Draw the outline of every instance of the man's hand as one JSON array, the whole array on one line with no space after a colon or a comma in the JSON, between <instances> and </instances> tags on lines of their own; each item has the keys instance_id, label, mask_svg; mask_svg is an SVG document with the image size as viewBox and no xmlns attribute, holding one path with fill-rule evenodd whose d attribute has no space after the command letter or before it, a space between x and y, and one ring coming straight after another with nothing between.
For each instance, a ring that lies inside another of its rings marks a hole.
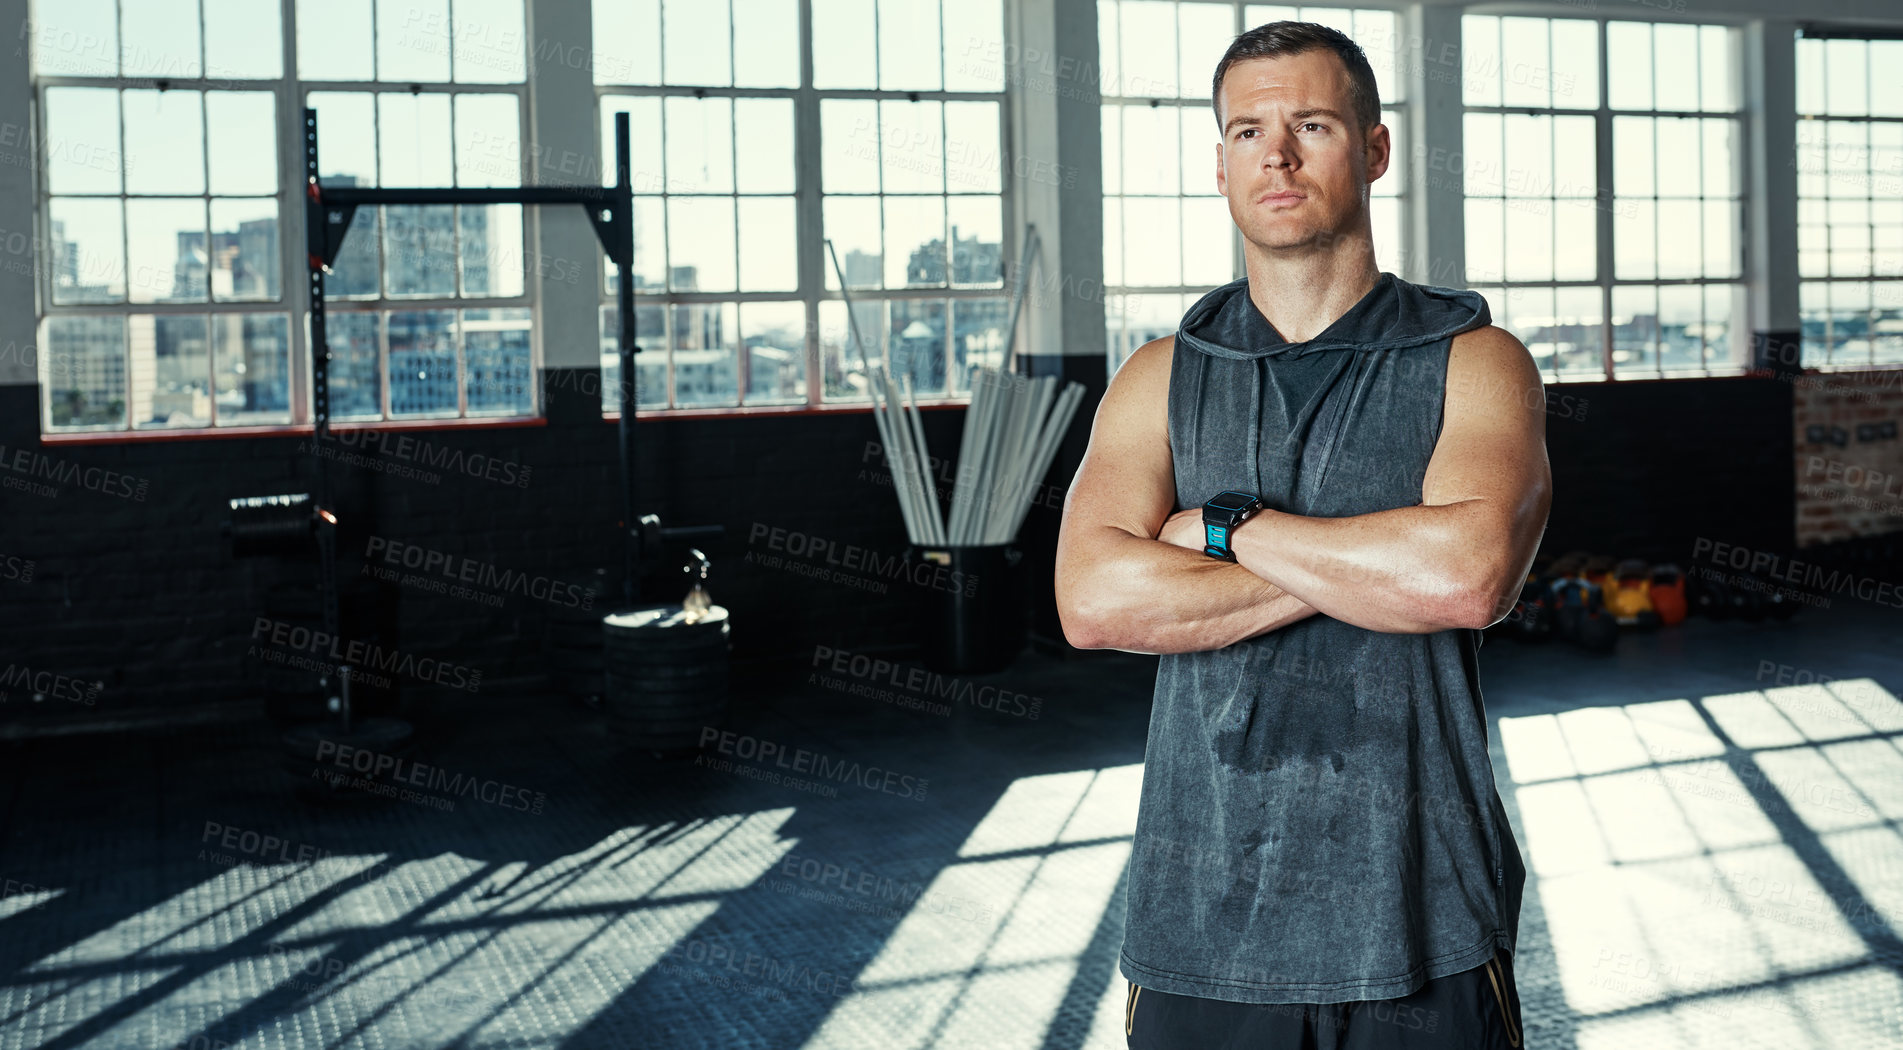
<instances>
[{"instance_id":1,"label":"man's hand","mask_svg":"<svg viewBox=\"0 0 1903 1050\"><path fill-rule=\"evenodd\" d=\"M1205 547L1207 535L1201 505L1173 513L1164 522L1156 539L1169 544L1202 553Z\"/></svg>"}]
</instances>

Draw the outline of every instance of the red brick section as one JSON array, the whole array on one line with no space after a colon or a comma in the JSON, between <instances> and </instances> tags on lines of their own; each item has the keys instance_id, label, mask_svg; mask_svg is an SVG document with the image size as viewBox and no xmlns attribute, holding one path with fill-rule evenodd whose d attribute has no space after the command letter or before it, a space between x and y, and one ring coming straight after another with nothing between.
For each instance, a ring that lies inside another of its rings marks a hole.
<instances>
[{"instance_id":1,"label":"red brick section","mask_svg":"<svg viewBox=\"0 0 1903 1050\"><path fill-rule=\"evenodd\" d=\"M1882 437L1886 426L1903 435L1903 368L1850 373L1808 374L1796 378L1793 414L1796 503L1796 539L1799 547L1903 531L1903 436ZM1841 446L1834 440L1812 441L1808 432L1813 425L1829 428L1842 436ZM1858 426L1879 429L1859 439Z\"/></svg>"}]
</instances>

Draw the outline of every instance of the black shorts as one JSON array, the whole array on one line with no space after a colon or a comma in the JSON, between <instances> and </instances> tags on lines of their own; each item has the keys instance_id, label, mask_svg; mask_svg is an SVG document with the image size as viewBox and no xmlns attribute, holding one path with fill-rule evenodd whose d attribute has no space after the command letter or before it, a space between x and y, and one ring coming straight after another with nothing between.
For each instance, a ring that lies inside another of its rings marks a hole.
<instances>
[{"instance_id":1,"label":"black shorts","mask_svg":"<svg viewBox=\"0 0 1903 1050\"><path fill-rule=\"evenodd\" d=\"M1249 1004L1166 993L1131 984L1126 994L1126 1033L1129 1050L1520 1050L1522 1043L1520 1009L1509 952L1498 951L1483 966L1428 981L1413 993L1402 998L1332 1004Z\"/></svg>"}]
</instances>

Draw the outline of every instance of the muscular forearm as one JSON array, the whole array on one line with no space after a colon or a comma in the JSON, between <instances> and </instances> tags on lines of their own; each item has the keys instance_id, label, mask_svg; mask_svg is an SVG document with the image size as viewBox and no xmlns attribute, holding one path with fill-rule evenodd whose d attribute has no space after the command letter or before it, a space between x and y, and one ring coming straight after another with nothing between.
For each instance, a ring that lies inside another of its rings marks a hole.
<instances>
[{"instance_id":1,"label":"muscular forearm","mask_svg":"<svg viewBox=\"0 0 1903 1050\"><path fill-rule=\"evenodd\" d=\"M1444 505L1407 507L1344 518L1313 518L1265 509L1233 532L1231 541L1240 565L1325 614L1370 630L1392 633L1426 633L1458 627L1484 626L1492 612L1495 568L1499 556L1482 538L1492 529L1494 512L1477 501Z\"/></svg>"},{"instance_id":2,"label":"muscular forearm","mask_svg":"<svg viewBox=\"0 0 1903 1050\"><path fill-rule=\"evenodd\" d=\"M1264 634L1314 614L1317 610L1241 565L1217 560L1201 553L1106 526L1084 546L1086 555L1061 556L1057 567L1059 608L1064 612L1065 631L1080 648L1106 648L1138 653L1159 654L1211 650Z\"/></svg>"}]
</instances>

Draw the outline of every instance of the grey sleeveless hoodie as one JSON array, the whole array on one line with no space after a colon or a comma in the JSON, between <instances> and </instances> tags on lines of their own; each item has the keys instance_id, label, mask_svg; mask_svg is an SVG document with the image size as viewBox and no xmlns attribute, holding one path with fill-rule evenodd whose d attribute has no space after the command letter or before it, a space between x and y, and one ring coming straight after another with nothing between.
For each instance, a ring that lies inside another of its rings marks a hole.
<instances>
[{"instance_id":1,"label":"grey sleeveless hoodie","mask_svg":"<svg viewBox=\"0 0 1903 1050\"><path fill-rule=\"evenodd\" d=\"M1482 965L1497 947L1513 951L1525 869L1494 784L1476 662L1481 632L1459 628L1428 634L1380 633L1318 613L1267 635L1208 651L1160 657L1129 876L1121 972L1134 983L1164 992L1249 1003L1333 1003L1402 997L1429 980ZM1439 434L1448 354L1455 334L1491 323L1479 293L1415 285L1385 271L1366 295L1312 341L1285 343L1250 301L1246 278L1208 293L1187 312L1176 335L1168 402L1177 509L1196 507L1223 488L1258 493L1270 508L1308 516L1341 517L1421 504L1424 473Z\"/></svg>"}]
</instances>

